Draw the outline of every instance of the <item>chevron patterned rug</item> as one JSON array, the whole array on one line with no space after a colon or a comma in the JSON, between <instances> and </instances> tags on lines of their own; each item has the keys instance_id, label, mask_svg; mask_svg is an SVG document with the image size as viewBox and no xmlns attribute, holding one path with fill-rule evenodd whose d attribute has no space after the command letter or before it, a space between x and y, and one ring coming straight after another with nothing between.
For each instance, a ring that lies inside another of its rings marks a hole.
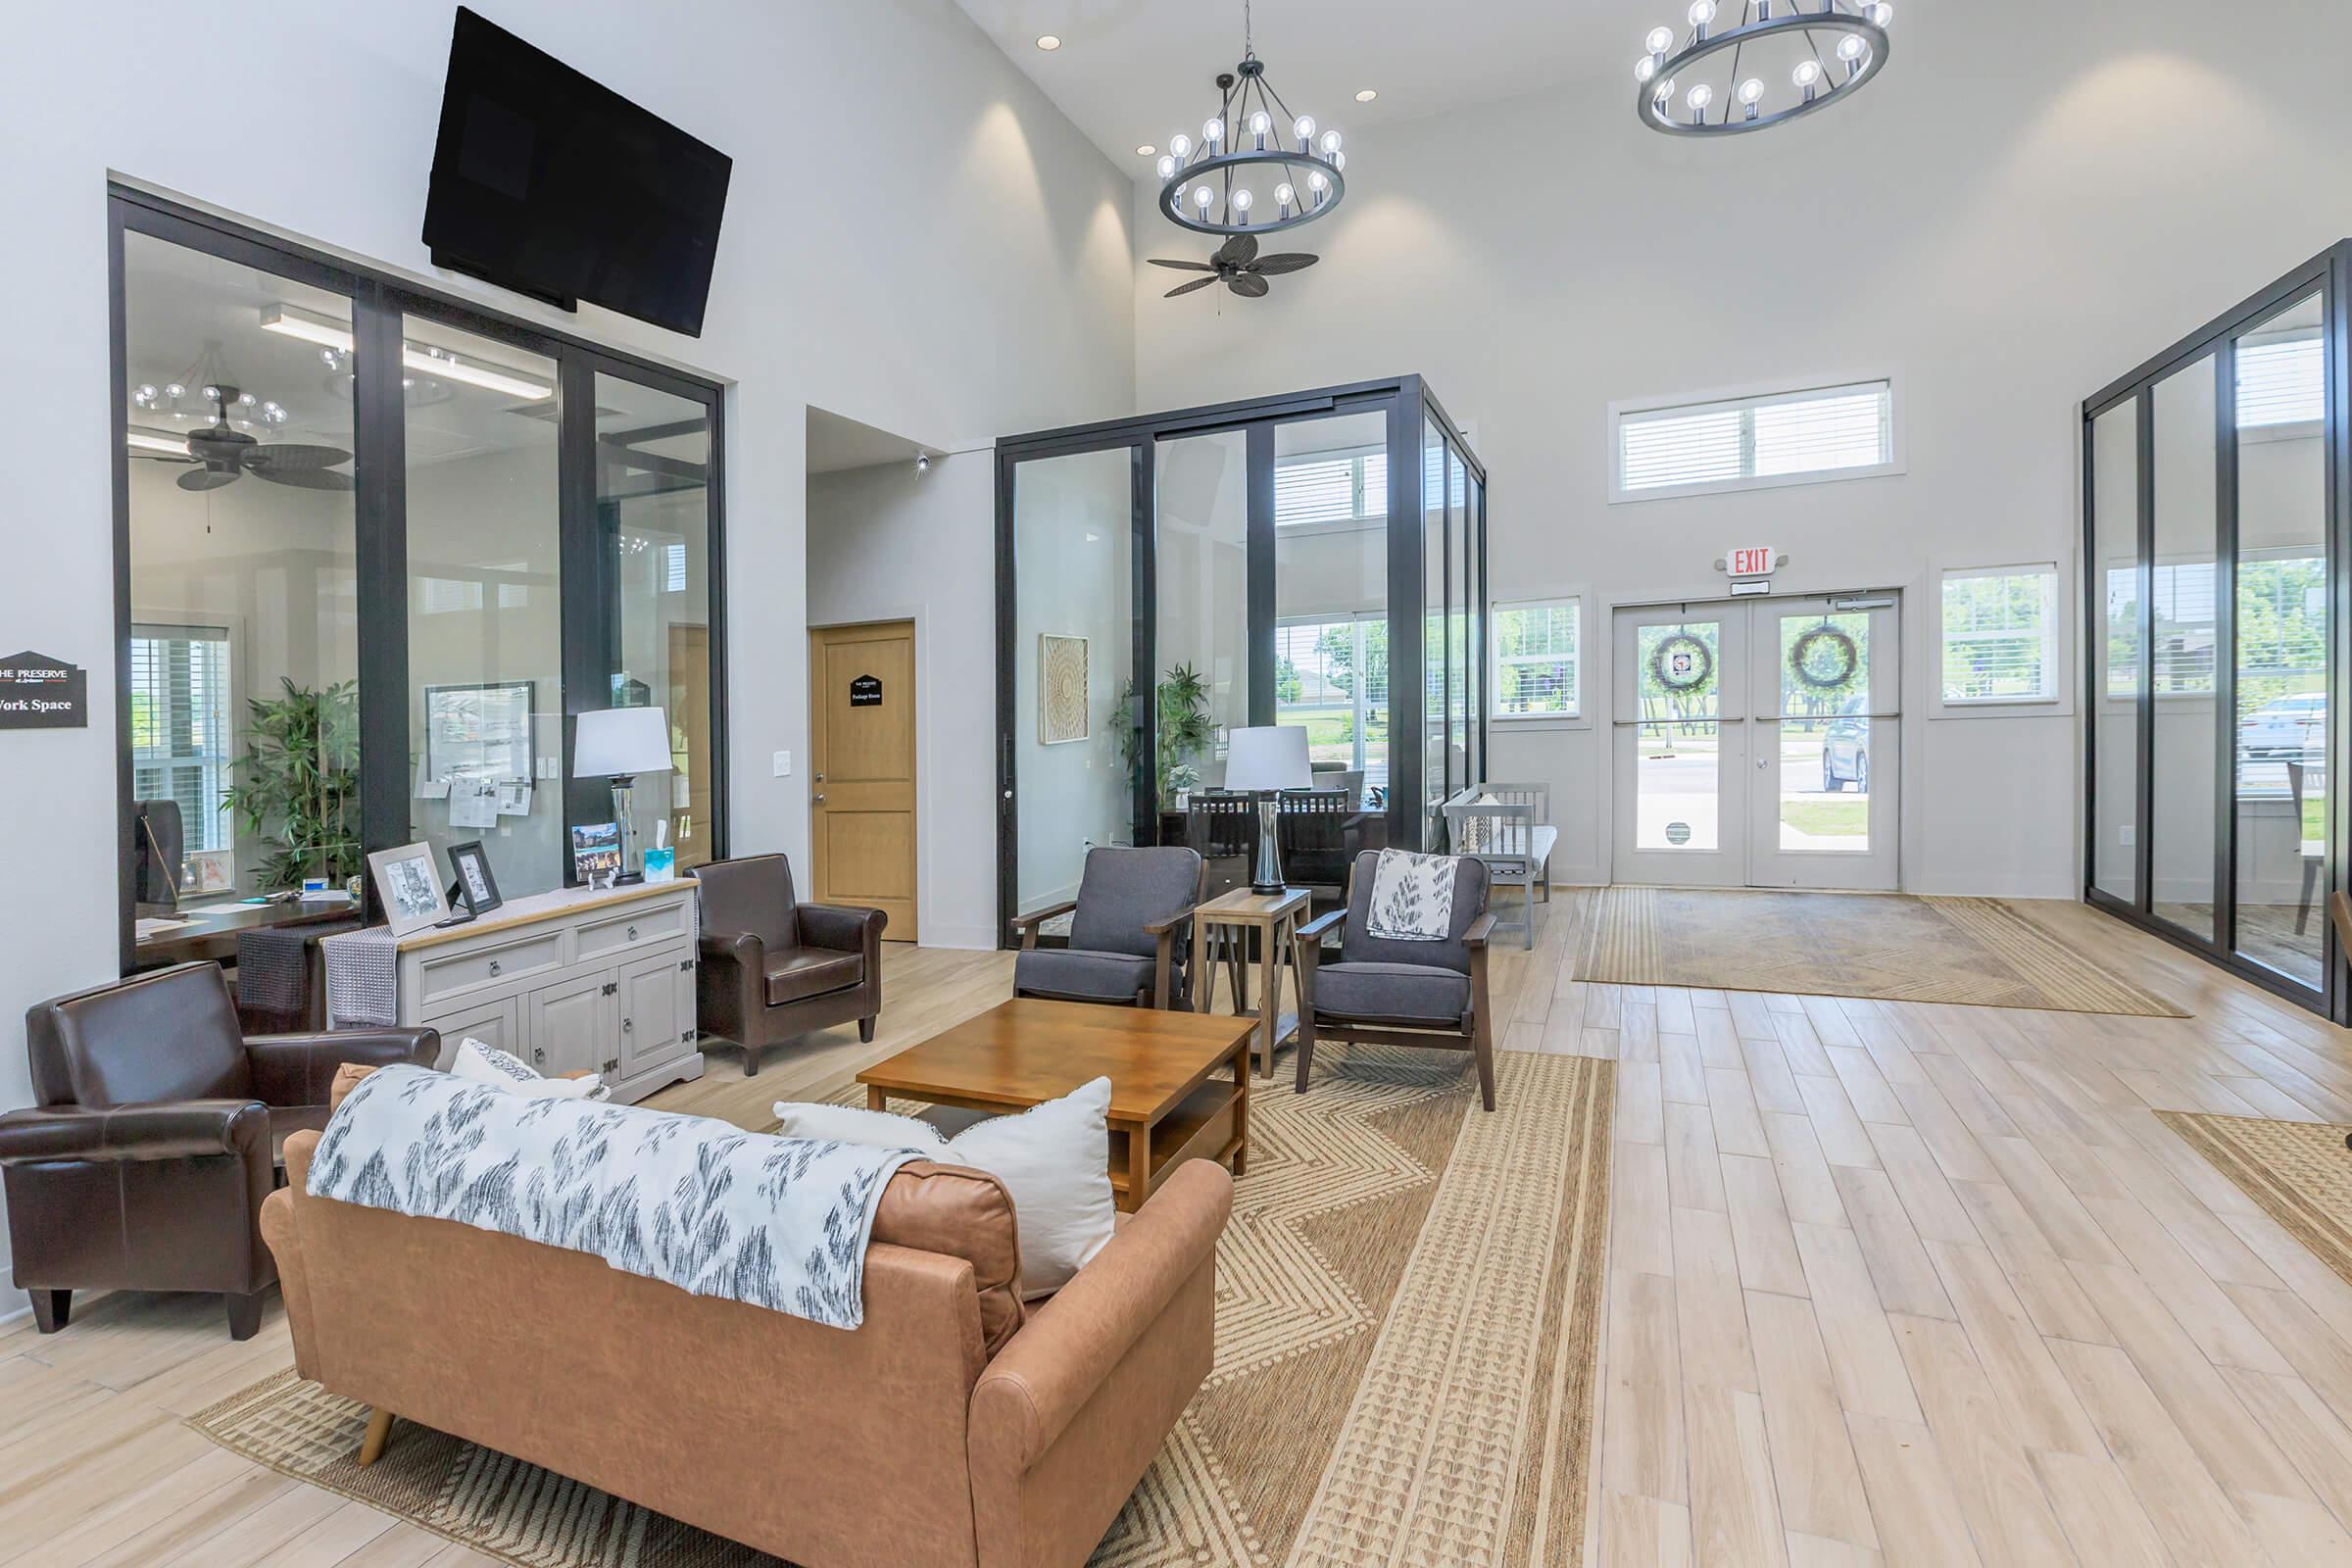
<instances>
[{"instance_id":1,"label":"chevron patterned rug","mask_svg":"<svg viewBox=\"0 0 2352 1568\"><path fill-rule=\"evenodd\" d=\"M1979 898L1615 886L1596 891L1576 971L1578 980L2165 1017L2190 1014L2070 951L2055 937L2003 901Z\"/></svg>"},{"instance_id":2,"label":"chevron patterned rug","mask_svg":"<svg viewBox=\"0 0 2352 1568\"><path fill-rule=\"evenodd\" d=\"M1324 1048L1307 1096L1268 1086L1252 1096L1250 1157L1219 1253L1217 1350L1212 1373L1092 1558L1101 1568L1410 1564L1538 1568L1579 1560L1584 1526L1607 1209L1613 1063L1581 1057L1498 1053L1496 1112L1480 1112L1466 1055L1373 1047ZM285 1371L191 1419L213 1441L277 1470L383 1509L499 1561L538 1568L761 1568L776 1560L453 1437L408 1428L368 1471L352 1464L367 1412Z\"/></svg>"}]
</instances>

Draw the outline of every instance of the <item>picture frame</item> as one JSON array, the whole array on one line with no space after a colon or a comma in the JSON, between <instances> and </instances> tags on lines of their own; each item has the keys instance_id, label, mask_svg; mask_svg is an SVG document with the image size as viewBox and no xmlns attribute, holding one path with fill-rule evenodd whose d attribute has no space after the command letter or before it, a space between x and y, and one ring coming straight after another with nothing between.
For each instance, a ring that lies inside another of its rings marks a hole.
<instances>
[{"instance_id":1,"label":"picture frame","mask_svg":"<svg viewBox=\"0 0 2352 1568\"><path fill-rule=\"evenodd\" d=\"M1055 745L1087 741L1091 735L1091 719L1088 696L1090 651L1087 637L1040 632L1037 701L1040 745Z\"/></svg>"},{"instance_id":2,"label":"picture frame","mask_svg":"<svg viewBox=\"0 0 2352 1568\"><path fill-rule=\"evenodd\" d=\"M478 840L449 846L447 853L456 881L458 893L473 915L480 915L499 906L503 902L483 844Z\"/></svg>"},{"instance_id":3,"label":"picture frame","mask_svg":"<svg viewBox=\"0 0 2352 1568\"><path fill-rule=\"evenodd\" d=\"M455 780L472 780L492 784L534 780L537 761L535 750L535 681L525 679L483 683L429 685L424 688L424 755L421 778L426 785L439 785Z\"/></svg>"},{"instance_id":4,"label":"picture frame","mask_svg":"<svg viewBox=\"0 0 2352 1568\"><path fill-rule=\"evenodd\" d=\"M622 868L618 822L609 822L573 825L570 830L574 875L579 883L592 888L612 886Z\"/></svg>"},{"instance_id":5,"label":"picture frame","mask_svg":"<svg viewBox=\"0 0 2352 1568\"><path fill-rule=\"evenodd\" d=\"M371 853L368 858L369 872L393 936L398 938L447 919L451 911L429 844L417 843Z\"/></svg>"}]
</instances>

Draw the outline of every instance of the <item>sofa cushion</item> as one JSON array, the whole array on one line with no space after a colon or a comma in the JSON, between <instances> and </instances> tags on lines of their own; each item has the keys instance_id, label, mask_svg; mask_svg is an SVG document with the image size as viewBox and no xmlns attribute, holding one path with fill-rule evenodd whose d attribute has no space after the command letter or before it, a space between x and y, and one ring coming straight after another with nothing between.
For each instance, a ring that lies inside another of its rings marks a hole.
<instances>
[{"instance_id":1,"label":"sofa cushion","mask_svg":"<svg viewBox=\"0 0 2352 1568\"><path fill-rule=\"evenodd\" d=\"M765 954L766 1004L779 1005L856 986L864 980L863 953L794 947Z\"/></svg>"},{"instance_id":2,"label":"sofa cushion","mask_svg":"<svg viewBox=\"0 0 2352 1568\"><path fill-rule=\"evenodd\" d=\"M979 1300L984 1352L989 1358L1022 1327L1025 1317L1019 1262L1018 1235L1012 1200L999 1177L971 1167L918 1159L896 1172L880 1198L870 1240L964 1259L972 1265Z\"/></svg>"},{"instance_id":3,"label":"sofa cushion","mask_svg":"<svg viewBox=\"0 0 2352 1568\"><path fill-rule=\"evenodd\" d=\"M1343 962L1320 964L1315 973L1315 1013L1446 1024L1457 1024L1470 1005L1469 978L1452 970L1388 962Z\"/></svg>"},{"instance_id":4,"label":"sofa cushion","mask_svg":"<svg viewBox=\"0 0 2352 1568\"><path fill-rule=\"evenodd\" d=\"M1075 949L1034 949L1018 954L1013 984L1015 992L1110 1001L1128 1001L1153 985L1154 959L1118 953L1092 952Z\"/></svg>"},{"instance_id":5,"label":"sofa cushion","mask_svg":"<svg viewBox=\"0 0 2352 1568\"><path fill-rule=\"evenodd\" d=\"M1087 856L1070 930L1072 949L1151 957L1156 954L1157 940L1146 927L1169 919L1192 906L1199 893L1201 859L1196 851L1183 846L1095 847Z\"/></svg>"}]
</instances>

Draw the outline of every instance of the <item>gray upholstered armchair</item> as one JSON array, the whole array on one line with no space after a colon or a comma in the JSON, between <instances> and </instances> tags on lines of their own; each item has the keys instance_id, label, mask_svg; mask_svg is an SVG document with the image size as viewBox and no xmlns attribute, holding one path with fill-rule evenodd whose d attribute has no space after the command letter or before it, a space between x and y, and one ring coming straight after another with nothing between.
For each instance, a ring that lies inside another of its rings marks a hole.
<instances>
[{"instance_id":1,"label":"gray upholstered armchair","mask_svg":"<svg viewBox=\"0 0 2352 1568\"><path fill-rule=\"evenodd\" d=\"M1191 992L1190 919L1203 893L1207 865L1200 855L1188 847L1167 847L1097 848L1088 854L1077 900L1015 917L1021 945L1014 973L1015 996L1168 1008L1189 1006ZM1064 913L1073 915L1067 949L1041 949L1036 946L1040 925Z\"/></svg>"},{"instance_id":2,"label":"gray upholstered armchair","mask_svg":"<svg viewBox=\"0 0 2352 1568\"><path fill-rule=\"evenodd\" d=\"M1368 916L1379 851L1364 851L1354 858L1346 906L1314 919L1298 933L1301 1014L1298 1024L1296 1089L1306 1091L1316 1039L1468 1050L1474 1054L1485 1110L1495 1106L1487 949L1493 926L1488 866L1472 857L1457 857L1449 932L1445 940L1399 941L1372 936ZM1338 961L1325 961L1321 946L1324 935L1337 927L1342 935Z\"/></svg>"}]
</instances>

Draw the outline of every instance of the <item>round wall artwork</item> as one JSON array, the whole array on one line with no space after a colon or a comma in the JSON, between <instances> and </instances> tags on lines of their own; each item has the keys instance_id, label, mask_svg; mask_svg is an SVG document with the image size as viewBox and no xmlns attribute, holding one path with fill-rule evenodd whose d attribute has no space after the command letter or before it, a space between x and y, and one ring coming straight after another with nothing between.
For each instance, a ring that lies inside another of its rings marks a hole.
<instances>
[{"instance_id":1,"label":"round wall artwork","mask_svg":"<svg viewBox=\"0 0 2352 1568\"><path fill-rule=\"evenodd\" d=\"M1680 694L1694 691L1704 686L1713 676L1714 655L1703 641L1688 632L1677 632L1659 641L1653 650L1650 660L1650 673L1657 686L1669 692Z\"/></svg>"}]
</instances>

